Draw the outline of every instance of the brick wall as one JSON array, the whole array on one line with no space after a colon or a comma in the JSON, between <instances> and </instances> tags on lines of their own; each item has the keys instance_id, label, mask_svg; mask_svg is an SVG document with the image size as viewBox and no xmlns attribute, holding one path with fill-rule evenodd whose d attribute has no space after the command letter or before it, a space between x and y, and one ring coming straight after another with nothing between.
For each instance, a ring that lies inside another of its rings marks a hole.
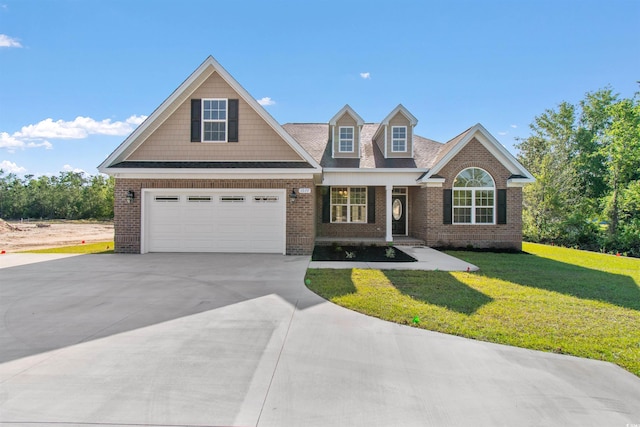
<instances>
[{"instance_id":1,"label":"brick wall","mask_svg":"<svg viewBox=\"0 0 640 427\"><path fill-rule=\"evenodd\" d=\"M315 206L314 199L316 191L312 180L303 179L281 180L208 180L186 179L116 179L114 223L115 233L115 252L120 253L140 253L141 215L141 190L145 188L170 189L182 188L221 189L229 188L248 189L252 188L261 189L285 189L289 195L292 188L298 189L304 187L313 189L311 194L299 194L295 203L290 203L287 197L286 216L287 220L286 229L286 254L291 255L310 255L313 249L315 232L314 228ZM132 203L127 203L126 197L128 190L134 190L135 198Z\"/></svg>"},{"instance_id":2,"label":"brick wall","mask_svg":"<svg viewBox=\"0 0 640 427\"><path fill-rule=\"evenodd\" d=\"M411 219L411 230L413 235L425 241L428 246L446 246L465 247L469 245L476 247L491 247L521 250L522 244L522 193L521 188L507 188L507 225L443 225L443 189L451 189L455 178L462 170L471 167L478 167L484 169L495 179L496 189L506 189L507 179L512 175L479 141L473 139L438 173L447 180L442 187L430 187L412 190L414 202Z\"/></svg>"},{"instance_id":3,"label":"brick wall","mask_svg":"<svg viewBox=\"0 0 640 427\"><path fill-rule=\"evenodd\" d=\"M344 237L377 238L385 238L385 223L386 219L385 202L385 187L376 187L375 210L375 223L370 224L340 223L322 223L322 215L323 191L329 191L329 187L317 187L316 196L316 210L317 214L316 223L317 235L320 237Z\"/></svg>"}]
</instances>

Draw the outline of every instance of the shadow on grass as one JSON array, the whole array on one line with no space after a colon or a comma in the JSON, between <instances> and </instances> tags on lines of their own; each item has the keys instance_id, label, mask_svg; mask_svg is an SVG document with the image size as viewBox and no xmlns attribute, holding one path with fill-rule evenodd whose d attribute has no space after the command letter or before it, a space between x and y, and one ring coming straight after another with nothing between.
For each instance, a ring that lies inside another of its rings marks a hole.
<instances>
[{"instance_id":1,"label":"shadow on grass","mask_svg":"<svg viewBox=\"0 0 640 427\"><path fill-rule=\"evenodd\" d=\"M521 285L560 293L582 299L605 302L625 308L640 310L640 288L632 276L610 273L545 258L530 254L514 254L447 251L447 253L472 263L480 267L478 274L485 276L515 283Z\"/></svg>"},{"instance_id":2,"label":"shadow on grass","mask_svg":"<svg viewBox=\"0 0 640 427\"><path fill-rule=\"evenodd\" d=\"M486 304L492 302L492 298L466 285L458 280L449 273L444 272L410 271L387 270L383 273L400 292L422 302L435 305L463 314L470 315Z\"/></svg>"},{"instance_id":3,"label":"shadow on grass","mask_svg":"<svg viewBox=\"0 0 640 427\"><path fill-rule=\"evenodd\" d=\"M440 272L384 270L383 274L399 292L416 300L435 305L460 313L469 315L475 312L484 305L493 301L492 298L474 289L459 281L448 272ZM328 300L358 293L358 290L354 282L352 269L342 269L338 270L326 269L308 270L306 281L308 289Z\"/></svg>"},{"instance_id":4,"label":"shadow on grass","mask_svg":"<svg viewBox=\"0 0 640 427\"><path fill-rule=\"evenodd\" d=\"M358 293L352 278L352 269L313 269L307 271L307 275L305 278L305 284L310 290L328 300L346 295Z\"/></svg>"}]
</instances>

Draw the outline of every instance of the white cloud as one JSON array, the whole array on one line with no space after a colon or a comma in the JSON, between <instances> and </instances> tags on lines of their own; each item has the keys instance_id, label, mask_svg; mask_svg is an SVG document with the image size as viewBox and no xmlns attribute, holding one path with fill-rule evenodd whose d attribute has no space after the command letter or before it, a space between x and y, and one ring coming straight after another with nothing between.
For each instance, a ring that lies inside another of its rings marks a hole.
<instances>
[{"instance_id":1,"label":"white cloud","mask_svg":"<svg viewBox=\"0 0 640 427\"><path fill-rule=\"evenodd\" d=\"M16 39L8 36L4 34L0 34L0 47L18 48L22 47L21 43Z\"/></svg>"},{"instance_id":2,"label":"white cloud","mask_svg":"<svg viewBox=\"0 0 640 427\"><path fill-rule=\"evenodd\" d=\"M10 135L5 132L0 132L0 148L5 148L8 152L12 153L16 151L16 149L35 148L42 147L46 149L52 149L53 147L51 143L45 140L32 141L26 140L16 137L16 134Z\"/></svg>"},{"instance_id":3,"label":"white cloud","mask_svg":"<svg viewBox=\"0 0 640 427\"><path fill-rule=\"evenodd\" d=\"M371 77L370 72L362 72L361 74L360 72L360 77L363 79L370 79Z\"/></svg>"},{"instance_id":4,"label":"white cloud","mask_svg":"<svg viewBox=\"0 0 640 427\"><path fill-rule=\"evenodd\" d=\"M38 139L48 138L53 139L83 139L92 134L100 135L123 136L130 134L138 124L142 123L146 117L133 115L124 121L117 121L113 122L109 119L97 121L89 117L84 117L80 116L72 121L56 120L48 118L34 125L24 126L20 131L13 134L15 138Z\"/></svg>"},{"instance_id":5,"label":"white cloud","mask_svg":"<svg viewBox=\"0 0 640 427\"><path fill-rule=\"evenodd\" d=\"M62 169L66 172L85 173L87 172L82 169L73 167L68 164L65 164Z\"/></svg>"},{"instance_id":6,"label":"white cloud","mask_svg":"<svg viewBox=\"0 0 640 427\"><path fill-rule=\"evenodd\" d=\"M265 106L275 105L277 103L269 97L264 97L262 98L257 100L257 101L260 105Z\"/></svg>"},{"instance_id":7,"label":"white cloud","mask_svg":"<svg viewBox=\"0 0 640 427\"><path fill-rule=\"evenodd\" d=\"M510 125L510 127L516 129L518 126L514 124Z\"/></svg>"},{"instance_id":8,"label":"white cloud","mask_svg":"<svg viewBox=\"0 0 640 427\"><path fill-rule=\"evenodd\" d=\"M97 121L89 117L80 116L71 121L58 120L54 121L50 117L35 124L24 126L21 130L12 134L5 132L0 132L0 148L4 148L13 153L16 149L37 148L53 149L53 145L46 139L83 139L91 135L125 136L129 134L148 117L133 115L123 121L117 121L113 122L109 119Z\"/></svg>"},{"instance_id":9,"label":"white cloud","mask_svg":"<svg viewBox=\"0 0 640 427\"><path fill-rule=\"evenodd\" d=\"M0 148L9 148L7 149L23 148L25 144L24 141L19 140L13 136L10 135L6 132L0 132Z\"/></svg>"},{"instance_id":10,"label":"white cloud","mask_svg":"<svg viewBox=\"0 0 640 427\"><path fill-rule=\"evenodd\" d=\"M503 132L498 132L498 135L503 136L507 135L509 133L506 131L501 131Z\"/></svg>"},{"instance_id":11,"label":"white cloud","mask_svg":"<svg viewBox=\"0 0 640 427\"><path fill-rule=\"evenodd\" d=\"M16 163L5 160L1 162L0 163L0 169L5 173L12 173L17 174L22 173L27 171L27 169L23 167L17 165Z\"/></svg>"}]
</instances>

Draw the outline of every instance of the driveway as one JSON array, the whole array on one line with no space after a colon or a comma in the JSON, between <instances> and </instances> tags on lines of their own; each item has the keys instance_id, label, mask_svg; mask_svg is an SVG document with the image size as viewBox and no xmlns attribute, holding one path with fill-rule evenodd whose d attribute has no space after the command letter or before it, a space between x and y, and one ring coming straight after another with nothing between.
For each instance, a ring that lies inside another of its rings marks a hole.
<instances>
[{"instance_id":1,"label":"driveway","mask_svg":"<svg viewBox=\"0 0 640 427\"><path fill-rule=\"evenodd\" d=\"M640 379L612 364L479 342L385 322L337 307L307 290L302 283L309 258L268 255L180 254L150 254L142 255L98 255L66 257L3 255L0 263L0 341L0 426L82 426L86 425L203 426L555 426L626 426L640 423Z\"/></svg>"}]
</instances>

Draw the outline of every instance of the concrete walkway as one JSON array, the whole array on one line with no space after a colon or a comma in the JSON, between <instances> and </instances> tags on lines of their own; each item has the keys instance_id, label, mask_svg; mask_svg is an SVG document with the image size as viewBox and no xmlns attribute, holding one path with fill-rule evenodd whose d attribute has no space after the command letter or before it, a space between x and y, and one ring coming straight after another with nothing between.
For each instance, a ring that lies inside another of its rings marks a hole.
<instances>
[{"instance_id":1,"label":"concrete walkway","mask_svg":"<svg viewBox=\"0 0 640 427\"><path fill-rule=\"evenodd\" d=\"M450 271L476 271L480 269L474 265L431 248L420 246L399 246L398 244L397 248L418 260L415 262L358 262L336 261L310 261L309 268L344 269L349 269L353 268L364 269L381 269L385 270L389 269L402 270L423 270L427 271L431 270Z\"/></svg>"},{"instance_id":2,"label":"concrete walkway","mask_svg":"<svg viewBox=\"0 0 640 427\"><path fill-rule=\"evenodd\" d=\"M624 426L640 423L640 379L612 364L503 346L436 333L374 319L331 304L306 289L302 282L309 258L269 255L187 254L150 254L142 255L95 255L53 259L41 254L40 263L21 263L0 257L0 335L0 427L9 426L259 426Z\"/></svg>"}]
</instances>

